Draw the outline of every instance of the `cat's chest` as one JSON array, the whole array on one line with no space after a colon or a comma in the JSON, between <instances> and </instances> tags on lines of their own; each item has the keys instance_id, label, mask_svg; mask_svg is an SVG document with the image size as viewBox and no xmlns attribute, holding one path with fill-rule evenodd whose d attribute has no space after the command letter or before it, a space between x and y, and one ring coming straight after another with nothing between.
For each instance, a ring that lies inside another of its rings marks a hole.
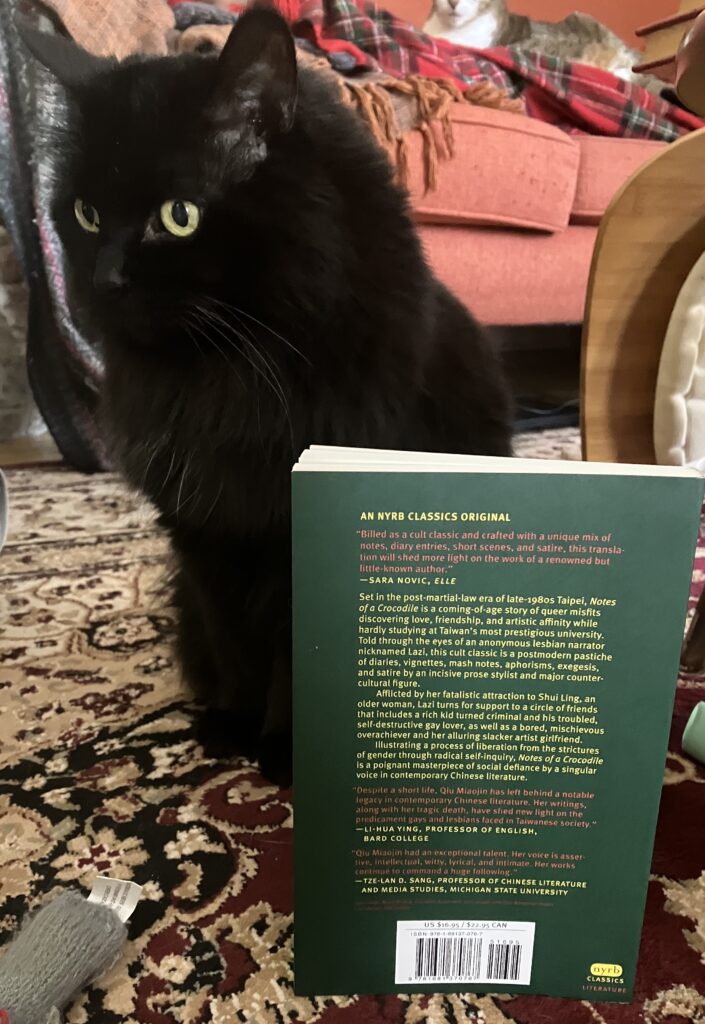
<instances>
[{"instance_id":1,"label":"cat's chest","mask_svg":"<svg viewBox=\"0 0 705 1024\"><path fill-rule=\"evenodd\" d=\"M464 45L479 48L488 48L495 45L499 32L499 19L494 11L488 11L464 27Z\"/></svg>"},{"instance_id":2,"label":"cat's chest","mask_svg":"<svg viewBox=\"0 0 705 1024\"><path fill-rule=\"evenodd\" d=\"M150 471L147 490L162 514L173 525L187 525L195 529L212 528L219 534L255 535L281 525L288 517L291 466L295 460L294 455L283 451L275 454L266 450L227 444L215 451L206 451L201 445L185 450L175 461L176 468L169 475L165 486L160 482L161 468L154 473Z\"/></svg>"},{"instance_id":3,"label":"cat's chest","mask_svg":"<svg viewBox=\"0 0 705 1024\"><path fill-rule=\"evenodd\" d=\"M155 387L150 405L148 393L141 394L139 377L130 390L123 379L112 390L105 412L115 460L131 484L149 498L169 526L199 529L207 526L223 533L254 533L270 529L288 515L289 472L295 459L288 436L263 413L244 411L242 402L229 401L214 388L209 396L197 395L194 389L170 389L171 402L160 401L163 396Z\"/></svg>"}]
</instances>

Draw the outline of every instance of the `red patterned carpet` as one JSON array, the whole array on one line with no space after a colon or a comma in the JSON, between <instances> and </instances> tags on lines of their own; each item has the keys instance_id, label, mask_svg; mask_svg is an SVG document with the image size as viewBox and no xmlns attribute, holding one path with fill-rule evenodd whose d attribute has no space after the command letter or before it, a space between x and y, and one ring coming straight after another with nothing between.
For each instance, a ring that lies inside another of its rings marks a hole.
<instances>
[{"instance_id":1,"label":"red patterned carpet","mask_svg":"<svg viewBox=\"0 0 705 1024\"><path fill-rule=\"evenodd\" d=\"M25 912L58 887L73 886L87 892L98 872L134 879L145 887L121 961L80 997L67 1014L67 1024L243 1024L289 1024L296 1021L326 1024L672 1024L705 1024L705 770L682 755L678 740L691 707L705 695L705 681L680 679L651 881L635 1003L624 1006L523 997L426 996L304 999L292 993L291 794L268 785L249 764L206 761L194 739L189 705L181 692L169 645L171 615L160 586L167 554L163 539L132 498L113 477L84 477L58 469L10 472L12 503L11 537L0 563L0 940L8 941ZM556 434L525 442L523 450L548 457L574 454L574 438ZM705 535L694 572L693 599L705 581Z\"/></svg>"}]
</instances>

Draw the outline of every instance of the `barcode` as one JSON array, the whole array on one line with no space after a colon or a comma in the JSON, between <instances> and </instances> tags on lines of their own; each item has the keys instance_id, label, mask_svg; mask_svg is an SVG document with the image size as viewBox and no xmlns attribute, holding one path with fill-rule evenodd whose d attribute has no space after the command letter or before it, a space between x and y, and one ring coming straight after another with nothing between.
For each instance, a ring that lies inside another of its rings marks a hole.
<instances>
[{"instance_id":1,"label":"barcode","mask_svg":"<svg viewBox=\"0 0 705 1024\"><path fill-rule=\"evenodd\" d=\"M473 980L479 975L482 951L482 940L469 937L447 938L434 937L424 938L416 938L415 974L413 980Z\"/></svg>"},{"instance_id":2,"label":"barcode","mask_svg":"<svg viewBox=\"0 0 705 1024\"><path fill-rule=\"evenodd\" d=\"M535 926L532 922L464 921L399 921L397 927L395 983L435 983L496 982L526 985L530 984Z\"/></svg>"},{"instance_id":3,"label":"barcode","mask_svg":"<svg viewBox=\"0 0 705 1024\"><path fill-rule=\"evenodd\" d=\"M490 942L487 961L487 976L489 980L517 981L520 976L522 949L521 943L516 941L505 941L501 942Z\"/></svg>"}]
</instances>

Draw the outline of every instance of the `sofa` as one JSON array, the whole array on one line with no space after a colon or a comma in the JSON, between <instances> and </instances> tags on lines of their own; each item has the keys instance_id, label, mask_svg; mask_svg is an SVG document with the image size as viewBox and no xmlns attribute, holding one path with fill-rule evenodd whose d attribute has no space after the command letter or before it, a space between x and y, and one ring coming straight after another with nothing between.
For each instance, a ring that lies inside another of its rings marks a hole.
<instances>
[{"instance_id":1,"label":"sofa","mask_svg":"<svg viewBox=\"0 0 705 1024\"><path fill-rule=\"evenodd\" d=\"M423 137L418 131L411 134L408 188L427 254L439 276L482 322L494 325L571 324L582 323L592 255L598 227L610 201L632 174L667 146L662 142L568 134L555 127L526 116L455 102L451 113L455 150L454 157L439 162L435 190L424 194Z\"/></svg>"}]
</instances>

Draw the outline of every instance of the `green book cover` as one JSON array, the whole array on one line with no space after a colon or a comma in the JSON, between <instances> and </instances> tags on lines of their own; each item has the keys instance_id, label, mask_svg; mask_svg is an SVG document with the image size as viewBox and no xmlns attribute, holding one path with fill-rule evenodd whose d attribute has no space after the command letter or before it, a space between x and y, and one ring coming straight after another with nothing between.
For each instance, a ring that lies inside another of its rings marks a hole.
<instances>
[{"instance_id":1,"label":"green book cover","mask_svg":"<svg viewBox=\"0 0 705 1024\"><path fill-rule=\"evenodd\" d=\"M702 478L688 470L312 449L303 455L293 474L294 764L295 802L295 990L302 995L458 991L528 993L624 1003L631 999L703 490Z\"/></svg>"}]
</instances>

